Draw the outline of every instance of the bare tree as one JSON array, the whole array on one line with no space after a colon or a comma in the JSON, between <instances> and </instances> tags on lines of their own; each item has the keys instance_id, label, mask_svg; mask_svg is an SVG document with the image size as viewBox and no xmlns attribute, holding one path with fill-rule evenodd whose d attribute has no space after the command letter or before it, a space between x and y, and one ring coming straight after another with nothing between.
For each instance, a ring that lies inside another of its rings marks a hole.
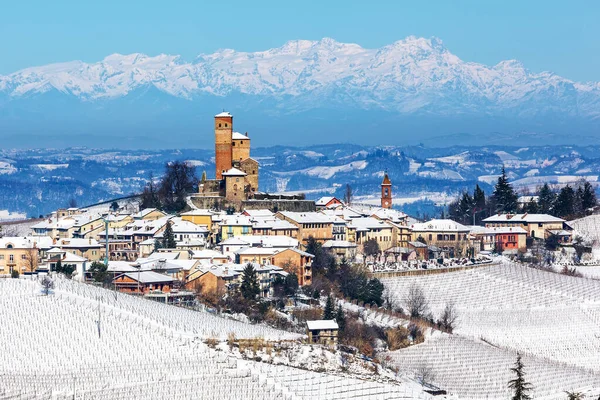
<instances>
[{"instance_id":1,"label":"bare tree","mask_svg":"<svg viewBox=\"0 0 600 400\"><path fill-rule=\"evenodd\" d=\"M38 250L35 246L30 248L25 249L25 258L23 263L27 270L31 272L32 273L37 269L38 265Z\"/></svg>"},{"instance_id":2,"label":"bare tree","mask_svg":"<svg viewBox=\"0 0 600 400\"><path fill-rule=\"evenodd\" d=\"M404 301L407 310L412 318L423 318L428 314L429 310L429 306L423 290L420 286L415 283L413 283L410 287L407 295Z\"/></svg>"},{"instance_id":3,"label":"bare tree","mask_svg":"<svg viewBox=\"0 0 600 400\"><path fill-rule=\"evenodd\" d=\"M54 282L50 277L46 275L42 280L40 283L41 283L43 289L43 293L47 296L49 294L50 290L54 288Z\"/></svg>"},{"instance_id":4,"label":"bare tree","mask_svg":"<svg viewBox=\"0 0 600 400\"><path fill-rule=\"evenodd\" d=\"M458 316L456 308L453 302L447 303L443 312L438 322L441 328L450 333L451 333L456 326L457 320L458 320Z\"/></svg>"},{"instance_id":5,"label":"bare tree","mask_svg":"<svg viewBox=\"0 0 600 400\"><path fill-rule=\"evenodd\" d=\"M348 184L346 184L344 195L344 202L346 205L350 205L352 201L353 197L353 192L352 187Z\"/></svg>"},{"instance_id":6,"label":"bare tree","mask_svg":"<svg viewBox=\"0 0 600 400\"><path fill-rule=\"evenodd\" d=\"M421 363L417 368L416 373L416 377L422 386L423 385L431 384L435 378L435 374L431 366L425 363Z\"/></svg>"}]
</instances>

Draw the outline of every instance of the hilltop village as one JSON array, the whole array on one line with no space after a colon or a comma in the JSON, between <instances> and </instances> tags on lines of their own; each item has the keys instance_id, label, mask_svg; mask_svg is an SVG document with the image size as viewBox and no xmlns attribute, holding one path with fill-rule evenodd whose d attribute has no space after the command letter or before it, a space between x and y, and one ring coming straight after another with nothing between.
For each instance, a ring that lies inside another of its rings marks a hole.
<instances>
[{"instance_id":1,"label":"hilltop village","mask_svg":"<svg viewBox=\"0 0 600 400\"><path fill-rule=\"evenodd\" d=\"M19 297L18 307L4 307L1 316L13 322L11 329L25 329L21 317L35 310L37 329L49 329L56 350L59 332L69 332L75 348L91 349L78 357L94 362L108 354L112 361L100 368L98 377L44 355L37 366L44 377L31 386L27 375L0 387L0 396L47 393L84 398L182 397L201 389L207 398L235 398L242 391L252 398L334 398L343 387L351 398L506 398L511 366L517 354L525 354L536 393L547 399L575 388L590 395L600 395L600 330L600 282L587 274L598 263L597 210L595 194L587 182L570 195L568 186L555 193L543 187L538 196L516 196L503 172L493 195L487 196L476 186L473 197L466 191L438 218L420 221L395 208L394 193L400 191L382 170L379 206L354 202L349 185L343 199L331 196L309 201L303 195L260 192L260 163L251 157L251 136L234 131L232 115L225 111L214 116L215 156L214 178L204 173L194 186L168 182L167 202L161 203L151 181L141 196L84 207L61 208L43 218L3 226L0 247L0 301L7 305ZM8 368L25 368L22 355L43 352L35 345L12 349ZM125 350L129 372L120 375L112 370L122 356ZM581 328L573 341L565 332L562 318ZM176 161L168 167L183 177L192 170ZM209 380L216 389L198 383L199 376ZM221 380L214 371L223 370L230 379ZM156 371L164 368L172 374L166 379ZM57 366L73 371L57 376ZM301 388L298 383L308 379L315 383ZM194 359L188 349L196 349L199 359ZM488 362L474 366L473 357ZM51 294L56 301L41 304ZM181 379L191 370L199 374ZM164 365L164 354L173 358Z\"/></svg>"}]
</instances>

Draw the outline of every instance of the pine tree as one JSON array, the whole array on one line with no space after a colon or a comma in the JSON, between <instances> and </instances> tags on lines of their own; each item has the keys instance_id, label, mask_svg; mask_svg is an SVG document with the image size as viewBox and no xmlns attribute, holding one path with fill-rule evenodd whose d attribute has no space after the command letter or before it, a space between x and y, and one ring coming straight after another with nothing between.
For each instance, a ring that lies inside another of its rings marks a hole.
<instances>
[{"instance_id":1,"label":"pine tree","mask_svg":"<svg viewBox=\"0 0 600 400\"><path fill-rule=\"evenodd\" d=\"M503 166L501 175L499 178L494 190L493 196L493 200L495 205L496 212L503 212L507 213L512 212L516 212L517 208L517 201L518 197L509 182L505 170Z\"/></svg>"},{"instance_id":2,"label":"pine tree","mask_svg":"<svg viewBox=\"0 0 600 400\"><path fill-rule=\"evenodd\" d=\"M483 218L488 217L485 212L487 205L486 201L485 192L481 189L479 185L477 184L474 190L473 198L474 208L475 214L476 212L475 218L476 224L480 224Z\"/></svg>"},{"instance_id":3,"label":"pine tree","mask_svg":"<svg viewBox=\"0 0 600 400\"><path fill-rule=\"evenodd\" d=\"M242 282L240 288L241 293L244 298L248 300L255 300L260 293L260 286L259 286L257 273L252 263L248 263L243 271L242 278Z\"/></svg>"},{"instance_id":4,"label":"pine tree","mask_svg":"<svg viewBox=\"0 0 600 400\"><path fill-rule=\"evenodd\" d=\"M597 199L596 194L593 187L589 182L585 181L583 184L583 187L580 199L583 212L587 211L587 210L596 206L597 204Z\"/></svg>"},{"instance_id":5,"label":"pine tree","mask_svg":"<svg viewBox=\"0 0 600 400\"><path fill-rule=\"evenodd\" d=\"M173 249L176 248L176 243L172 227L170 222L167 222L166 227L163 233L163 237L162 244L163 248Z\"/></svg>"},{"instance_id":6,"label":"pine tree","mask_svg":"<svg viewBox=\"0 0 600 400\"><path fill-rule=\"evenodd\" d=\"M158 249L162 248L162 242L157 238L156 240L155 238L154 245L154 250L155 252L159 250Z\"/></svg>"},{"instance_id":7,"label":"pine tree","mask_svg":"<svg viewBox=\"0 0 600 400\"><path fill-rule=\"evenodd\" d=\"M331 296L328 296L324 310L323 315L323 319L326 320L330 320L334 319L335 315L335 310L333 300Z\"/></svg>"},{"instance_id":8,"label":"pine tree","mask_svg":"<svg viewBox=\"0 0 600 400\"><path fill-rule=\"evenodd\" d=\"M532 385L525 381L525 374L523 370L524 366L521 359L521 355L517 353L517 359L514 367L509 369L516 374L515 379L509 381L508 386L509 388L514 390L514 394L511 400L527 400L532 398L527 393L531 391Z\"/></svg>"},{"instance_id":9,"label":"pine tree","mask_svg":"<svg viewBox=\"0 0 600 400\"><path fill-rule=\"evenodd\" d=\"M553 215L563 218L573 217L575 213L575 192L570 185L566 185L566 186L562 188L557 197L552 211Z\"/></svg>"},{"instance_id":10,"label":"pine tree","mask_svg":"<svg viewBox=\"0 0 600 400\"><path fill-rule=\"evenodd\" d=\"M523 212L531 214L537 214L539 209L538 207L538 203L532 198L528 203L524 205L524 209Z\"/></svg>"},{"instance_id":11,"label":"pine tree","mask_svg":"<svg viewBox=\"0 0 600 400\"><path fill-rule=\"evenodd\" d=\"M551 212L554 206L554 203L556 199L556 195L552 192L548 184L546 183L538 190L538 212L543 214L547 214Z\"/></svg>"},{"instance_id":12,"label":"pine tree","mask_svg":"<svg viewBox=\"0 0 600 400\"><path fill-rule=\"evenodd\" d=\"M474 201L468 192L464 192L461 199L459 203L458 210L460 218L459 218L458 222L465 224L471 224L472 217L474 210Z\"/></svg>"},{"instance_id":13,"label":"pine tree","mask_svg":"<svg viewBox=\"0 0 600 400\"><path fill-rule=\"evenodd\" d=\"M344 331L346 323L345 316L341 305L338 305L338 306L335 317L336 322L338 323L339 331L342 332Z\"/></svg>"}]
</instances>

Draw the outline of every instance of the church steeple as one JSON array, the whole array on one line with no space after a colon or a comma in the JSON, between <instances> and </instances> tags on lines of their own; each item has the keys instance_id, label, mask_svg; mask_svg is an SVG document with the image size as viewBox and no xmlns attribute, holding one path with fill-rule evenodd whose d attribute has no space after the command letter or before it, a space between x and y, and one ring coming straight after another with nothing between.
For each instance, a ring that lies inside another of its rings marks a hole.
<instances>
[{"instance_id":1,"label":"church steeple","mask_svg":"<svg viewBox=\"0 0 600 400\"><path fill-rule=\"evenodd\" d=\"M383 180L381 184L381 208L392 208L392 185L386 170Z\"/></svg>"}]
</instances>

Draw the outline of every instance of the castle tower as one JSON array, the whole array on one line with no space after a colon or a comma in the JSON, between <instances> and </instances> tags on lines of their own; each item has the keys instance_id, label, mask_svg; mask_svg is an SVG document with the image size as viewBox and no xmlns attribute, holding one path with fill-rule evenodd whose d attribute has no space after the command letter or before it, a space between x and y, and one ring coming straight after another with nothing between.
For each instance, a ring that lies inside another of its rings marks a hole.
<instances>
[{"instance_id":1,"label":"castle tower","mask_svg":"<svg viewBox=\"0 0 600 400\"><path fill-rule=\"evenodd\" d=\"M381 208L392 208L392 184L388 176L387 172L385 172L383 180L381 186Z\"/></svg>"},{"instance_id":2,"label":"castle tower","mask_svg":"<svg viewBox=\"0 0 600 400\"><path fill-rule=\"evenodd\" d=\"M232 139L233 129L232 122L233 116L228 112L222 112L222 113L215 115L215 155L216 177L217 181L222 179L222 173L232 168Z\"/></svg>"},{"instance_id":3,"label":"castle tower","mask_svg":"<svg viewBox=\"0 0 600 400\"><path fill-rule=\"evenodd\" d=\"M233 132L232 137L232 162L234 166L239 165L240 162L250 157L250 138L246 135L242 134L238 132Z\"/></svg>"}]
</instances>

